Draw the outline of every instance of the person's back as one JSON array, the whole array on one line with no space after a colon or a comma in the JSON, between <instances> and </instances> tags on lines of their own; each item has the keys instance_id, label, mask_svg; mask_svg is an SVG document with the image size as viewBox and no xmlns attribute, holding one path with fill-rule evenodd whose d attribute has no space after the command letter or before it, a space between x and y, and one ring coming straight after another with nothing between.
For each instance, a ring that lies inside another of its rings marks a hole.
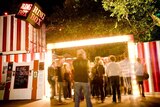
<instances>
[{"instance_id":1,"label":"person's back","mask_svg":"<svg viewBox=\"0 0 160 107\"><path fill-rule=\"evenodd\" d=\"M61 66L58 66L56 72L57 72L58 82L63 82L63 77L62 70Z\"/></svg>"},{"instance_id":2,"label":"person's back","mask_svg":"<svg viewBox=\"0 0 160 107\"><path fill-rule=\"evenodd\" d=\"M108 73L109 78L111 76L120 76L121 70L119 64L118 64L115 62L110 62L107 67Z\"/></svg>"},{"instance_id":3,"label":"person's back","mask_svg":"<svg viewBox=\"0 0 160 107\"><path fill-rule=\"evenodd\" d=\"M118 96L118 102L121 102L121 98L120 87L120 74L121 70L119 64L115 62L116 58L114 55L110 55L110 61L112 61L108 64L107 68L108 72L108 76L109 76L112 87L112 95L113 93L112 102L115 103L116 103L116 101ZM117 94L117 97L116 96Z\"/></svg>"},{"instance_id":4,"label":"person's back","mask_svg":"<svg viewBox=\"0 0 160 107\"><path fill-rule=\"evenodd\" d=\"M141 76L143 76L143 66L145 66L141 63L140 62L136 62L135 67L135 69L136 75Z\"/></svg>"},{"instance_id":5,"label":"person's back","mask_svg":"<svg viewBox=\"0 0 160 107\"><path fill-rule=\"evenodd\" d=\"M140 58L137 58L137 61L135 65L135 69L137 84L138 82L139 91L143 98L144 96L145 98L144 91L143 78L143 73L144 73L143 69L144 71L144 65L142 63Z\"/></svg>"},{"instance_id":6,"label":"person's back","mask_svg":"<svg viewBox=\"0 0 160 107\"><path fill-rule=\"evenodd\" d=\"M86 59L79 58L73 61L74 73L74 81L77 82L88 82L88 74L89 70L88 72L89 69L88 64L88 60Z\"/></svg>"},{"instance_id":7,"label":"person's back","mask_svg":"<svg viewBox=\"0 0 160 107\"><path fill-rule=\"evenodd\" d=\"M86 106L88 107L92 107L92 105L90 97L90 87L88 79L89 79L89 62L86 58L86 54L84 50L81 49L77 51L77 60L76 58L73 62L73 69L74 81L74 85L75 101L75 105L73 106L78 107L79 107L80 99L81 93L82 95L82 89L84 94L84 95L86 99Z\"/></svg>"},{"instance_id":8,"label":"person's back","mask_svg":"<svg viewBox=\"0 0 160 107\"><path fill-rule=\"evenodd\" d=\"M104 77L103 76L105 73L105 69L103 65L98 65L97 69L98 73L99 78L100 77Z\"/></svg>"}]
</instances>

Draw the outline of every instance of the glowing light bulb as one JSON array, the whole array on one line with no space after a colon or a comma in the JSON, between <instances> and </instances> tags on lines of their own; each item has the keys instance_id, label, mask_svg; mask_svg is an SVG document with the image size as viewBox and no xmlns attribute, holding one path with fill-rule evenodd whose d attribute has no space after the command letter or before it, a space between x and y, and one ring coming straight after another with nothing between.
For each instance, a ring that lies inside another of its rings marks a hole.
<instances>
[{"instance_id":1,"label":"glowing light bulb","mask_svg":"<svg viewBox=\"0 0 160 107\"><path fill-rule=\"evenodd\" d=\"M4 12L4 15L8 15L8 12Z\"/></svg>"}]
</instances>

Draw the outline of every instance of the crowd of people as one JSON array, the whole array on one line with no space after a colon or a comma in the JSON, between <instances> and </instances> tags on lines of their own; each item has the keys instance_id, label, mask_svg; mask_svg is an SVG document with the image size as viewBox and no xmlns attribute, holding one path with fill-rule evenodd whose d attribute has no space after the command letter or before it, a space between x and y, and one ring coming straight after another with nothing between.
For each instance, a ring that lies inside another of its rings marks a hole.
<instances>
[{"instance_id":1,"label":"crowd of people","mask_svg":"<svg viewBox=\"0 0 160 107\"><path fill-rule=\"evenodd\" d=\"M58 81L58 87L59 103L63 102L62 101L62 94L65 99L70 98L68 99L73 99L75 103L75 107L79 107L80 101L85 99L86 101L86 106L88 107L92 107L91 97L101 101L102 103L104 102L106 97L108 97L112 96L112 102L114 103L121 102L121 94L127 95L131 95L133 94L132 85L132 74L131 69L132 65L129 60L126 54L125 53L121 59L117 61L116 57L113 55L108 56L107 58L103 58L99 56L96 56L94 62L91 62L87 59L86 52L82 49L79 50L77 50L77 58L72 61L68 63L63 56L58 57L58 60L53 62L49 68L48 66L48 81L50 85L51 89L51 99L52 97L53 99L56 94L55 89L55 81ZM134 69L137 78L137 82L139 87L140 93L143 97L145 97L144 93L143 78L143 65L140 60L140 58L137 58L137 62L135 64L135 71ZM72 89L74 89L74 95L72 95Z\"/></svg>"}]
</instances>

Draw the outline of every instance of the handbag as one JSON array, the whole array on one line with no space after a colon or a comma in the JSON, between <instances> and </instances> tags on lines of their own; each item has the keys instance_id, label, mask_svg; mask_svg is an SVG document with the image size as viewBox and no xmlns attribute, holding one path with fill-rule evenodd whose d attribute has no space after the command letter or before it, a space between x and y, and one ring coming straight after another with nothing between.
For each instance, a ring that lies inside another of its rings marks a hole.
<instances>
[{"instance_id":1,"label":"handbag","mask_svg":"<svg viewBox=\"0 0 160 107\"><path fill-rule=\"evenodd\" d=\"M149 78L149 74L146 72L144 72L143 77L144 80L147 80Z\"/></svg>"}]
</instances>

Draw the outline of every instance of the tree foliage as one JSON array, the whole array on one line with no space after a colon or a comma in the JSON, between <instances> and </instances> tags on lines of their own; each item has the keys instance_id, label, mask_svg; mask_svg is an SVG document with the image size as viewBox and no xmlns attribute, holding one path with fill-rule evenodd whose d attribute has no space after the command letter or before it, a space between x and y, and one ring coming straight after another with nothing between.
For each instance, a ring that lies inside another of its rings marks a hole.
<instances>
[{"instance_id":1,"label":"tree foliage","mask_svg":"<svg viewBox=\"0 0 160 107\"><path fill-rule=\"evenodd\" d=\"M64 4L64 8L54 7L53 10L54 11L52 15L47 19L47 43L61 42L66 41L76 40L83 39L95 38L118 35L128 34L131 32L129 24L124 21L122 21L118 22L118 26L115 27L116 22L116 18L110 17L108 11L104 11L101 0L66 0ZM121 55L123 53L127 50L127 46L126 43L121 43L117 44L111 44L90 46L80 47L69 48L65 49L55 50L55 53L59 54L63 54L62 55L67 53L74 56L74 54L78 48L84 48L88 54L89 59L94 60L94 57L98 55L101 56L107 56L111 54L117 55Z\"/></svg>"},{"instance_id":2,"label":"tree foliage","mask_svg":"<svg viewBox=\"0 0 160 107\"><path fill-rule=\"evenodd\" d=\"M109 11L111 12L110 16L112 17L116 17L117 18L117 22L124 20L126 20L132 28L132 32L134 35L136 41L148 41L153 40L151 33L152 32L155 25L155 24L152 19L151 15L156 11L157 11L158 8L156 7L159 1L160 0L102 0L102 4L105 11Z\"/></svg>"},{"instance_id":3,"label":"tree foliage","mask_svg":"<svg viewBox=\"0 0 160 107\"><path fill-rule=\"evenodd\" d=\"M153 20L151 16L154 12L158 10L158 7L160 7L160 1L158 0L65 0L63 9L58 7L53 7L54 11L52 15L48 18L50 23L48 28L53 28L47 32L47 35L53 35L53 32L54 33L54 38L59 41L64 40L62 39L67 40L79 39L88 38L96 36L122 34L133 34L135 38L135 42L142 41L150 41L158 39L160 39L158 31L160 30L160 27L156 26L156 24ZM53 39L52 41L48 38L51 42L55 41ZM58 37L55 36L56 35L58 35Z\"/></svg>"},{"instance_id":4,"label":"tree foliage","mask_svg":"<svg viewBox=\"0 0 160 107\"><path fill-rule=\"evenodd\" d=\"M64 7L63 9L58 7L54 8L54 10L53 14L49 17L48 16L47 37L47 42L50 43L64 41L76 40L80 39L95 38L107 36L119 35L124 34L128 34L131 32L130 28L127 23L123 21L119 22L118 26L117 27L113 26L116 24L116 18L110 17L108 11L104 11L103 7L102 6L102 2L99 0L95 1L97 0L66 0L65 4L64 2Z\"/></svg>"}]
</instances>

